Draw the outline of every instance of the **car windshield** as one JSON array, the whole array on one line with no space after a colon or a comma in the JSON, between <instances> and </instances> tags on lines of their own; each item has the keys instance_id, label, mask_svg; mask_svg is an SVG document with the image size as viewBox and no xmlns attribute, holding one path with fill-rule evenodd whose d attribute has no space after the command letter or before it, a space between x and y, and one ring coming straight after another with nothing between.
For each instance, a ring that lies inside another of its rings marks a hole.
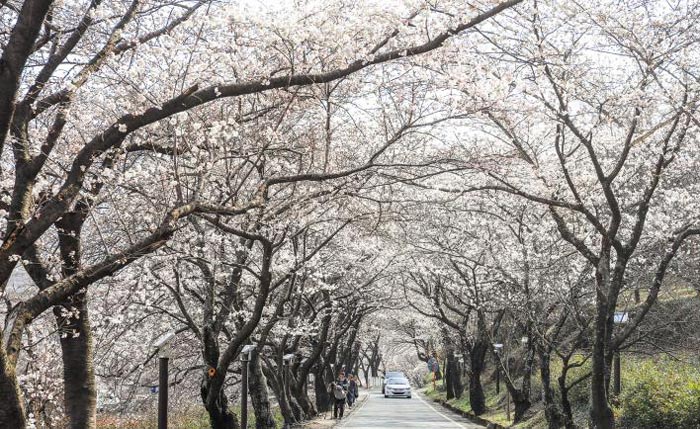
<instances>
[{"instance_id":1,"label":"car windshield","mask_svg":"<svg viewBox=\"0 0 700 429\"><path fill-rule=\"evenodd\" d=\"M387 384L393 384L404 385L408 385L409 383L407 379L405 378L390 378Z\"/></svg>"}]
</instances>

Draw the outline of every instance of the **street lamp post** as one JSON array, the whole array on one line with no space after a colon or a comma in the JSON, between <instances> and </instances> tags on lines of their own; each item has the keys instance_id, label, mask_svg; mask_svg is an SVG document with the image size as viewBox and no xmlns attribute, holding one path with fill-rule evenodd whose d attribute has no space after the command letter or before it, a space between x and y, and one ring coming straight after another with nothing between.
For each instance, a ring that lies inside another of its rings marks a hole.
<instances>
[{"instance_id":1,"label":"street lamp post","mask_svg":"<svg viewBox=\"0 0 700 429\"><path fill-rule=\"evenodd\" d=\"M459 376L460 378L463 371L463 365L462 367L463 361L463 355L460 353L455 353L454 356L458 363L459 373L458 377Z\"/></svg>"},{"instance_id":2,"label":"street lamp post","mask_svg":"<svg viewBox=\"0 0 700 429\"><path fill-rule=\"evenodd\" d=\"M288 372L289 368L293 361L295 356L294 354L287 354L282 357L283 361L283 375L282 379L283 383L283 392L285 403L288 397ZM284 427L288 429L289 425L286 421Z\"/></svg>"},{"instance_id":3,"label":"street lamp post","mask_svg":"<svg viewBox=\"0 0 700 429\"><path fill-rule=\"evenodd\" d=\"M500 363L497 363L496 374L497 392L495 393L500 394ZM503 348L503 344L499 343L493 345L494 347L494 352L498 355L500 356L501 349Z\"/></svg>"},{"instance_id":4,"label":"street lamp post","mask_svg":"<svg viewBox=\"0 0 700 429\"><path fill-rule=\"evenodd\" d=\"M613 362L613 393L615 396L619 396L621 392L621 373L620 352L619 348L614 351ZM626 312L615 312L614 317L614 323L618 325L627 323L630 315Z\"/></svg>"},{"instance_id":5,"label":"street lamp post","mask_svg":"<svg viewBox=\"0 0 700 429\"><path fill-rule=\"evenodd\" d=\"M249 345L245 345L242 350L240 359L242 364L241 369L241 428L243 429L247 428L248 416L248 377L249 363L251 360L251 356L257 345L251 344Z\"/></svg>"},{"instance_id":6,"label":"street lamp post","mask_svg":"<svg viewBox=\"0 0 700 429\"><path fill-rule=\"evenodd\" d=\"M506 404L507 420L510 421L510 393L508 390L506 393ZM500 361L497 366L497 394L500 394ZM499 343L494 345L494 349L496 354L500 357L501 351L503 348L503 344ZM506 359L506 365L507 363L507 357Z\"/></svg>"},{"instance_id":7,"label":"street lamp post","mask_svg":"<svg viewBox=\"0 0 700 429\"><path fill-rule=\"evenodd\" d=\"M168 388L169 370L170 346L175 336L175 332L171 331L164 334L156 340L153 346L157 351L159 355L159 373L158 396L158 429L167 429L168 405Z\"/></svg>"}]
</instances>

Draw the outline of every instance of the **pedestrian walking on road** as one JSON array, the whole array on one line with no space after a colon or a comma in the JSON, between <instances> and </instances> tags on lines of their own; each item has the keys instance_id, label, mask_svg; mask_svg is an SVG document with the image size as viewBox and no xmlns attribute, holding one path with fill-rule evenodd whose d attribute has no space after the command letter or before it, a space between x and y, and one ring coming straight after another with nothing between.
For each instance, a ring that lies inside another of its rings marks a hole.
<instances>
[{"instance_id":1,"label":"pedestrian walking on road","mask_svg":"<svg viewBox=\"0 0 700 429\"><path fill-rule=\"evenodd\" d=\"M433 390L436 390L436 381L440 380L442 376L440 370L439 363L437 357L437 353L433 352L427 363L428 368L432 375Z\"/></svg>"},{"instance_id":2,"label":"pedestrian walking on road","mask_svg":"<svg viewBox=\"0 0 700 429\"><path fill-rule=\"evenodd\" d=\"M350 374L349 376L348 389L348 396L347 394L348 402L348 407L352 407L359 395L359 391L357 382L354 375Z\"/></svg>"},{"instance_id":3,"label":"pedestrian walking on road","mask_svg":"<svg viewBox=\"0 0 700 429\"><path fill-rule=\"evenodd\" d=\"M347 381L343 373L340 373L337 381L331 384L331 393L334 399L334 419L343 419L344 411L348 389L344 386L344 382L347 386Z\"/></svg>"}]
</instances>

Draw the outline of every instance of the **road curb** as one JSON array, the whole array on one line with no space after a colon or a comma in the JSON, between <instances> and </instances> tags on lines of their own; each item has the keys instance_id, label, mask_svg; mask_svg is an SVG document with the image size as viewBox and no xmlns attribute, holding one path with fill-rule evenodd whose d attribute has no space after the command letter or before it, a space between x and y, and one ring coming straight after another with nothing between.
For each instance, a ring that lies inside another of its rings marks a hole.
<instances>
[{"instance_id":1,"label":"road curb","mask_svg":"<svg viewBox=\"0 0 700 429\"><path fill-rule=\"evenodd\" d=\"M475 414L465 411L453 406L445 401L441 399L431 398L427 398L447 409L475 423L483 425L487 427L487 429L507 429L507 427L501 425L490 421L475 415Z\"/></svg>"}]
</instances>

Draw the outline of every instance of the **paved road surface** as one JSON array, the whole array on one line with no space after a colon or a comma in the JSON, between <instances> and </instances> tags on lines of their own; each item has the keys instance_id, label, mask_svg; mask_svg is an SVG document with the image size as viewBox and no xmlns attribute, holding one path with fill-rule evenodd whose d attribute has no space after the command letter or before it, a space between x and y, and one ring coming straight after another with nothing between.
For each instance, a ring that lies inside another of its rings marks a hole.
<instances>
[{"instance_id":1,"label":"paved road surface","mask_svg":"<svg viewBox=\"0 0 700 429\"><path fill-rule=\"evenodd\" d=\"M372 392L369 398L350 415L345 417L336 428L363 429L386 428L458 429L482 429L485 427L473 423L444 409L437 404L433 406L414 393L412 399L394 398L385 398L379 393Z\"/></svg>"}]
</instances>

